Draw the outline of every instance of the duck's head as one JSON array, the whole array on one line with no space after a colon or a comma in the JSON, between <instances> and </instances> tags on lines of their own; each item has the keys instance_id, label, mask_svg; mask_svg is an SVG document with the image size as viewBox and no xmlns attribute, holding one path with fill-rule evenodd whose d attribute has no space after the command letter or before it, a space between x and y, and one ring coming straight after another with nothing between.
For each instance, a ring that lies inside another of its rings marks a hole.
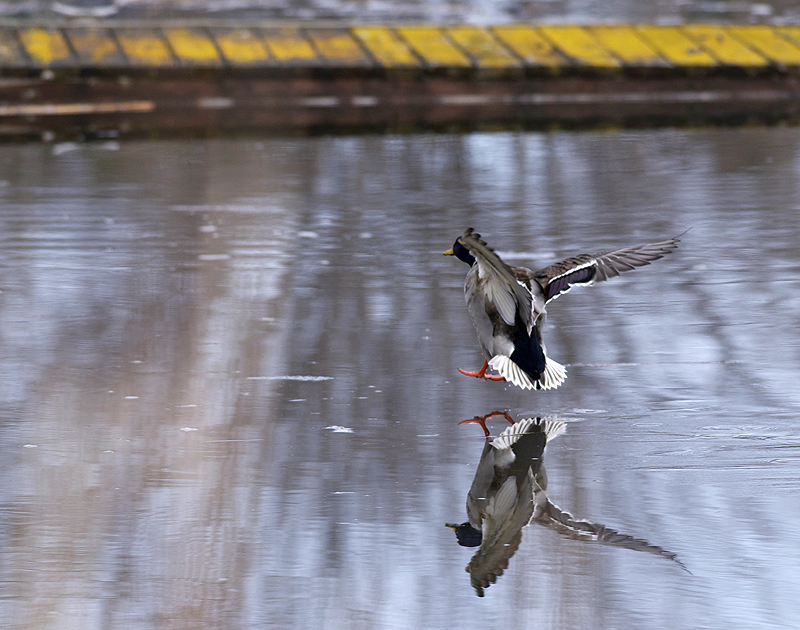
<instances>
[{"instance_id":1,"label":"duck's head","mask_svg":"<svg viewBox=\"0 0 800 630\"><path fill-rule=\"evenodd\" d=\"M455 256L460 260L472 266L475 262L475 258L470 253L468 248L461 242L460 236L454 243L453 247L442 254L445 255L451 255Z\"/></svg>"},{"instance_id":2,"label":"duck's head","mask_svg":"<svg viewBox=\"0 0 800 630\"><path fill-rule=\"evenodd\" d=\"M467 547L476 547L481 545L482 539L482 531L475 529L468 521L461 524L446 524L446 526L454 531L459 545Z\"/></svg>"}]
</instances>

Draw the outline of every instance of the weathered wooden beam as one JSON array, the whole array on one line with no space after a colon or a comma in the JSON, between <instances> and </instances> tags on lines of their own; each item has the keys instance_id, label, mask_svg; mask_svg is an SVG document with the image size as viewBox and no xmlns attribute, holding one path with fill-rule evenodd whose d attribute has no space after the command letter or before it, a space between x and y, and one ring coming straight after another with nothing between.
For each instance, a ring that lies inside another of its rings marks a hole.
<instances>
[{"instance_id":1,"label":"weathered wooden beam","mask_svg":"<svg viewBox=\"0 0 800 630\"><path fill-rule=\"evenodd\" d=\"M500 25L496 26L348 25L207 22L203 23L62 22L46 23L0 21L0 138L15 133L106 133L170 133L261 128L282 133L322 129L495 124L546 126L554 124L635 124L762 117L770 119L795 116L800 105L800 27L690 25L680 26L628 25Z\"/></svg>"}]
</instances>

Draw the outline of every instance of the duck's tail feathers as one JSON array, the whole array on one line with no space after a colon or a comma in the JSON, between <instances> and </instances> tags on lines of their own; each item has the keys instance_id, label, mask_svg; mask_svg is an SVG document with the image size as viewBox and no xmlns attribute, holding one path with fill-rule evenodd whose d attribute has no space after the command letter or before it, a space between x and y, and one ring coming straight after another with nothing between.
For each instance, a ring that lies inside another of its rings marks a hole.
<instances>
[{"instance_id":1,"label":"duck's tail feathers","mask_svg":"<svg viewBox=\"0 0 800 630\"><path fill-rule=\"evenodd\" d=\"M489 365L509 382L523 389L539 389L539 381L535 381L515 363L508 356L502 355L496 355L489 361Z\"/></svg>"},{"instance_id":2,"label":"duck's tail feathers","mask_svg":"<svg viewBox=\"0 0 800 630\"><path fill-rule=\"evenodd\" d=\"M566 378L566 368L562 365L547 357L545 367L539 378L535 380L508 357L504 355L496 355L489 361L489 365L509 382L523 389L541 389L545 390L557 388Z\"/></svg>"},{"instance_id":3,"label":"duck's tail feathers","mask_svg":"<svg viewBox=\"0 0 800 630\"><path fill-rule=\"evenodd\" d=\"M511 448L516 443L525 435L537 433L543 433L547 443L553 439L563 434L566 430L566 423L560 420L554 415L549 415L544 417L533 417L521 419L514 424L507 428L496 438L491 442L492 446L499 450Z\"/></svg>"},{"instance_id":4,"label":"duck's tail feathers","mask_svg":"<svg viewBox=\"0 0 800 630\"><path fill-rule=\"evenodd\" d=\"M563 434L566 430L567 426L565 422L557 419L557 416L549 415L541 419L537 419L540 426L545 435L548 442Z\"/></svg>"},{"instance_id":5,"label":"duck's tail feathers","mask_svg":"<svg viewBox=\"0 0 800 630\"><path fill-rule=\"evenodd\" d=\"M547 358L545 370L539 380L541 384L541 389L554 389L561 385L567 377L567 371L565 367L559 363L549 358Z\"/></svg>"},{"instance_id":6,"label":"duck's tail feathers","mask_svg":"<svg viewBox=\"0 0 800 630\"><path fill-rule=\"evenodd\" d=\"M508 427L496 438L491 443L494 448L500 450L509 449L523 437L528 434L543 432L540 426L540 418L533 417L520 420Z\"/></svg>"}]
</instances>

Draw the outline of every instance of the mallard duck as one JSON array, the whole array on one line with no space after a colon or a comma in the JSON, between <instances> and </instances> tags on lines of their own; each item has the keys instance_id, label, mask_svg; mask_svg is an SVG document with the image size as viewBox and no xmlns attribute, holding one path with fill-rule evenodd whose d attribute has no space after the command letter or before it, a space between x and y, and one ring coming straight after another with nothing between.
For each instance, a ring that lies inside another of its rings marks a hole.
<instances>
[{"instance_id":1,"label":"mallard duck","mask_svg":"<svg viewBox=\"0 0 800 630\"><path fill-rule=\"evenodd\" d=\"M530 521L534 514L534 492L541 482L537 482L546 443L565 431L565 423L553 419L527 418L513 424L493 440L486 441L466 503L468 521L460 524L447 524L455 532L459 545L471 547L479 547L466 569L470 573L472 584L479 596L483 596L483 591L502 574L521 542L522 530ZM494 413L467 421L480 423L485 428L485 419L501 412ZM507 413L502 413L510 423L514 422Z\"/></svg>"},{"instance_id":2,"label":"mallard duck","mask_svg":"<svg viewBox=\"0 0 800 630\"><path fill-rule=\"evenodd\" d=\"M688 571L675 553L641 539L588 520L578 519L551 502L547 495L547 475L543 459L546 445L566 430L566 423L553 417L524 419L517 422L506 412L495 411L484 416L477 416L460 424L474 422L481 425L487 437L466 502L468 520L460 524L446 524L455 532L459 545L478 548L466 568L478 596L501 576L521 543L523 527L534 523L551 529L566 537L650 553L673 561ZM488 418L502 415L513 425L491 440L485 423Z\"/></svg>"},{"instance_id":3,"label":"mallard duck","mask_svg":"<svg viewBox=\"0 0 800 630\"><path fill-rule=\"evenodd\" d=\"M443 255L452 255L471 266L465 281L465 299L482 348L487 358L479 371L458 370L463 374L488 380L507 381L524 389L554 389L566 379L566 368L547 356L541 333L544 324L547 304L570 290L573 286L594 284L657 260L677 248L678 237L656 243L594 254L583 254L566 259L537 271L507 265L472 228L468 228ZM499 375L486 375L487 367L493 368Z\"/></svg>"}]
</instances>

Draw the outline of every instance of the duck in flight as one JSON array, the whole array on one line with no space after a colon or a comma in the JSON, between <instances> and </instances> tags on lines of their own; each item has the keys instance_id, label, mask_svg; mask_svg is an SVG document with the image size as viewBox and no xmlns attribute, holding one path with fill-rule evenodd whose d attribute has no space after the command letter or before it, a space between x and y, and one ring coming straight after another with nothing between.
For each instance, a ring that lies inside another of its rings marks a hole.
<instances>
[{"instance_id":1,"label":"duck in flight","mask_svg":"<svg viewBox=\"0 0 800 630\"><path fill-rule=\"evenodd\" d=\"M586 286L603 281L661 258L676 249L679 237L635 247L571 257L537 271L506 264L472 228L468 228L443 255L452 255L470 265L464 288L468 310L486 358L480 371L459 370L462 374L488 380L507 381L523 389L554 389L566 379L566 368L548 357L542 339L547 304L575 286ZM488 367L496 371L497 375L485 374Z\"/></svg>"}]
</instances>

